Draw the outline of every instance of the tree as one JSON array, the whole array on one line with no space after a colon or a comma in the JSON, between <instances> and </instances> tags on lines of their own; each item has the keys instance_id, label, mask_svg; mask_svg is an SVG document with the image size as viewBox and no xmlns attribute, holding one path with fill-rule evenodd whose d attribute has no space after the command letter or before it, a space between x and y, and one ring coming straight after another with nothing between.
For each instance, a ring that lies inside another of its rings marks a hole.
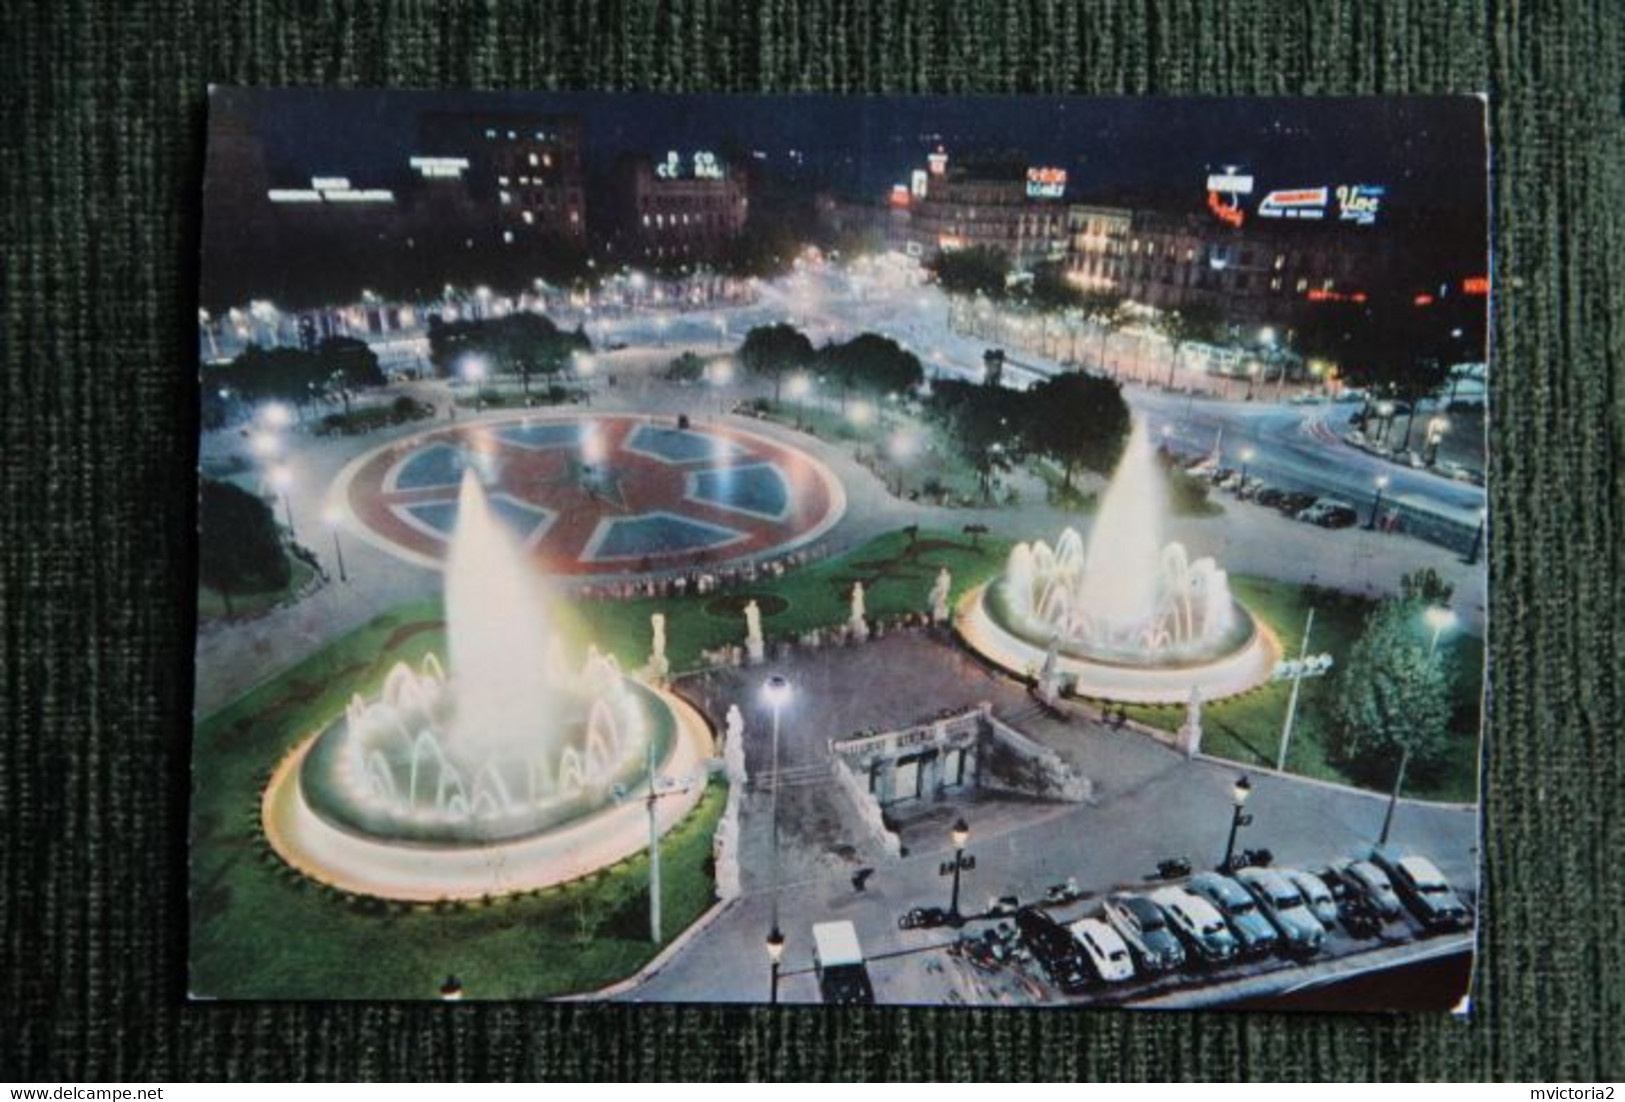
<instances>
[{"instance_id":1,"label":"tree","mask_svg":"<svg viewBox=\"0 0 1625 1102\"><path fill-rule=\"evenodd\" d=\"M1437 660L1430 660L1426 636L1420 622L1426 603L1402 597L1379 603L1351 651L1332 700L1328 753L1332 761L1366 782L1385 783L1397 772L1401 759L1408 756L1410 768L1425 771L1438 768L1447 751L1451 711L1447 681Z\"/></svg>"},{"instance_id":2,"label":"tree","mask_svg":"<svg viewBox=\"0 0 1625 1102\"><path fill-rule=\"evenodd\" d=\"M1193 303L1181 309L1165 312L1158 317L1157 327L1170 344L1168 387L1173 386L1180 353L1184 345L1194 341L1211 342L1221 330L1223 321L1220 311L1209 303Z\"/></svg>"},{"instance_id":3,"label":"tree","mask_svg":"<svg viewBox=\"0 0 1625 1102\"><path fill-rule=\"evenodd\" d=\"M983 295L997 300L1005 295L1010 268L1009 258L1000 250L984 246L976 246L970 248L940 252L933 265L933 269L943 290L952 295Z\"/></svg>"},{"instance_id":4,"label":"tree","mask_svg":"<svg viewBox=\"0 0 1625 1102\"><path fill-rule=\"evenodd\" d=\"M1445 607L1449 605L1454 593L1454 585L1444 580L1432 567L1405 574L1401 580L1401 593L1406 600L1415 602L1424 607Z\"/></svg>"},{"instance_id":5,"label":"tree","mask_svg":"<svg viewBox=\"0 0 1625 1102\"><path fill-rule=\"evenodd\" d=\"M564 370L577 352L590 351L591 343L581 328L568 332L562 331L547 317L529 313L519 313L500 318L445 323L432 320L429 329L429 358L438 375L449 378L469 356L483 356L496 372L520 375L525 392L529 393L531 376L538 372L551 377Z\"/></svg>"},{"instance_id":6,"label":"tree","mask_svg":"<svg viewBox=\"0 0 1625 1102\"><path fill-rule=\"evenodd\" d=\"M842 344L831 344L820 350L818 356L820 366L842 389L843 396L848 388L874 395L901 394L920 384L924 378L923 368L918 358L891 339L874 333L863 333Z\"/></svg>"},{"instance_id":7,"label":"tree","mask_svg":"<svg viewBox=\"0 0 1625 1102\"><path fill-rule=\"evenodd\" d=\"M1064 262L1050 261L1035 266L1032 279L1025 292L1025 297L1041 310L1063 310L1082 306L1085 296L1078 286L1067 278Z\"/></svg>"},{"instance_id":8,"label":"tree","mask_svg":"<svg viewBox=\"0 0 1625 1102\"><path fill-rule=\"evenodd\" d=\"M1454 348L1449 328L1429 308L1389 296L1369 303L1322 303L1300 323L1294 342L1301 354L1334 361L1344 382L1366 390L1366 413L1376 396L1408 401L1413 422L1418 403L1448 383ZM1406 440L1412 427L1408 422Z\"/></svg>"},{"instance_id":9,"label":"tree","mask_svg":"<svg viewBox=\"0 0 1625 1102\"><path fill-rule=\"evenodd\" d=\"M679 356L670 361L664 376L669 380L679 382L695 382L703 377L706 366L705 359L691 351L685 351Z\"/></svg>"},{"instance_id":10,"label":"tree","mask_svg":"<svg viewBox=\"0 0 1625 1102\"><path fill-rule=\"evenodd\" d=\"M279 590L287 585L292 575L271 508L261 499L230 483L205 478L200 485L199 510L199 583L217 592L225 603L228 619L233 615L231 595Z\"/></svg>"},{"instance_id":11,"label":"tree","mask_svg":"<svg viewBox=\"0 0 1625 1102\"><path fill-rule=\"evenodd\" d=\"M1053 376L1029 390L1026 413L1021 422L1028 447L1062 464L1065 487L1070 490L1077 466L1107 474L1115 467L1133 424L1130 411L1116 380L1075 372Z\"/></svg>"},{"instance_id":12,"label":"tree","mask_svg":"<svg viewBox=\"0 0 1625 1102\"><path fill-rule=\"evenodd\" d=\"M774 388L774 403L778 403L783 379L785 375L806 365L813 359L814 351L810 340L796 328L786 323L754 327L747 333L737 353L739 361L748 371L772 380Z\"/></svg>"},{"instance_id":13,"label":"tree","mask_svg":"<svg viewBox=\"0 0 1625 1102\"><path fill-rule=\"evenodd\" d=\"M351 412L350 400L353 390L386 385L387 379L382 370L377 356L365 341L350 337L331 337L320 342L312 353L321 364L321 370L325 375L324 389L329 393L336 393L342 401L346 416Z\"/></svg>"},{"instance_id":14,"label":"tree","mask_svg":"<svg viewBox=\"0 0 1625 1102\"><path fill-rule=\"evenodd\" d=\"M943 380L935 384L931 401L932 414L947 425L959 451L976 472L984 500L991 500L993 479L999 474L1009 470L1025 456L1025 445L1021 427L1031 408L1031 393L1004 388L993 388L957 380Z\"/></svg>"}]
</instances>

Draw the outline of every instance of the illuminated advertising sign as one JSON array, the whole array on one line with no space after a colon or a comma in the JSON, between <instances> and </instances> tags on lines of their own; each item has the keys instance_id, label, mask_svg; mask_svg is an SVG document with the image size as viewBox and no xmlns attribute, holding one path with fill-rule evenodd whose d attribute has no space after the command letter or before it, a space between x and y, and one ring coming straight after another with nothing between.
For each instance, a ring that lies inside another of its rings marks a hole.
<instances>
[{"instance_id":1,"label":"illuminated advertising sign","mask_svg":"<svg viewBox=\"0 0 1625 1102\"><path fill-rule=\"evenodd\" d=\"M469 167L469 159L457 157L414 156L409 159L409 164L425 178L459 178Z\"/></svg>"},{"instance_id":2,"label":"illuminated advertising sign","mask_svg":"<svg viewBox=\"0 0 1625 1102\"><path fill-rule=\"evenodd\" d=\"M1462 282L1462 292L1467 295L1484 296L1489 293L1489 279L1485 276L1466 277Z\"/></svg>"},{"instance_id":3,"label":"illuminated advertising sign","mask_svg":"<svg viewBox=\"0 0 1625 1102\"><path fill-rule=\"evenodd\" d=\"M1353 222L1358 225L1371 225L1375 223L1385 192L1384 186L1362 185L1342 185L1336 188L1340 219Z\"/></svg>"},{"instance_id":4,"label":"illuminated advertising sign","mask_svg":"<svg viewBox=\"0 0 1625 1102\"><path fill-rule=\"evenodd\" d=\"M914 198L923 198L927 195L928 185L928 173L924 170L917 169L912 172L911 179L911 193Z\"/></svg>"},{"instance_id":5,"label":"illuminated advertising sign","mask_svg":"<svg viewBox=\"0 0 1625 1102\"><path fill-rule=\"evenodd\" d=\"M721 163L714 154L708 151L699 151L694 153L690 164L686 167L682 158L676 150L667 151L664 160L657 161L654 168L655 173L660 179L672 180L690 177L697 179L719 180L724 178L725 173Z\"/></svg>"},{"instance_id":6,"label":"illuminated advertising sign","mask_svg":"<svg viewBox=\"0 0 1625 1102\"><path fill-rule=\"evenodd\" d=\"M1257 212L1260 217L1318 220L1324 218L1329 197L1329 188L1323 186L1315 188L1303 188L1275 190L1267 193L1258 205Z\"/></svg>"},{"instance_id":7,"label":"illuminated advertising sign","mask_svg":"<svg viewBox=\"0 0 1625 1102\"><path fill-rule=\"evenodd\" d=\"M906 208L910 205L911 195L908 186L899 183L893 186L889 197L890 206L897 208Z\"/></svg>"},{"instance_id":8,"label":"illuminated advertising sign","mask_svg":"<svg viewBox=\"0 0 1625 1102\"><path fill-rule=\"evenodd\" d=\"M945 175L948 158L945 151L940 148L927 156L930 174L939 177Z\"/></svg>"},{"instance_id":9,"label":"illuminated advertising sign","mask_svg":"<svg viewBox=\"0 0 1625 1102\"><path fill-rule=\"evenodd\" d=\"M1026 174L1026 195L1030 198L1055 199L1064 197L1067 183L1067 173L1065 169L1053 167L1028 167Z\"/></svg>"},{"instance_id":10,"label":"illuminated advertising sign","mask_svg":"<svg viewBox=\"0 0 1625 1102\"><path fill-rule=\"evenodd\" d=\"M1222 173L1210 174L1206 181L1208 208L1219 220L1234 227L1240 227L1246 218L1240 206L1240 196L1253 193L1254 180L1252 176L1240 174L1235 166L1227 166Z\"/></svg>"}]
</instances>

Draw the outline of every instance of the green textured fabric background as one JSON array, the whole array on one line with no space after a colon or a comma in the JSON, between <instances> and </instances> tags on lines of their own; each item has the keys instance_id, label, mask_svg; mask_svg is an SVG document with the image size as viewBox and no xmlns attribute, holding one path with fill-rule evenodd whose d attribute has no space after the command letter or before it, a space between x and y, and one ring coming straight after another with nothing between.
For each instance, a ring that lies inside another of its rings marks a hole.
<instances>
[{"instance_id":1,"label":"green textured fabric background","mask_svg":"<svg viewBox=\"0 0 1625 1102\"><path fill-rule=\"evenodd\" d=\"M1625 15L1618 0L1529 0L1479 3L1223 0L992 3L724 2L498 4L7 1L0 4L0 351L4 357L0 510L0 1079L141 1081L226 1077L1135 1077L1616 1079L1625 1074L1625 834L1621 673L1625 303ZM469 87L1187 94L1488 91L1495 156L1492 700L1486 776L1488 910L1473 1018L885 1010L845 1012L567 1006L189 1005L185 1002L185 840L193 603L195 285L205 89L208 82Z\"/></svg>"}]
</instances>

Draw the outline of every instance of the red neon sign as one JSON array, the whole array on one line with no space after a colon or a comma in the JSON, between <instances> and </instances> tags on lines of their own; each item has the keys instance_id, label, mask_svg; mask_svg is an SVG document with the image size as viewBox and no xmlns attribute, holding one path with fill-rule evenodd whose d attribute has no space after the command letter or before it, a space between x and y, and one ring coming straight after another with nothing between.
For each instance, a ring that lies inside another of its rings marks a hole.
<instances>
[{"instance_id":1,"label":"red neon sign","mask_svg":"<svg viewBox=\"0 0 1625 1102\"><path fill-rule=\"evenodd\" d=\"M1345 293L1315 288L1309 290L1304 294L1307 300L1315 302L1352 302L1360 305L1368 300L1365 292L1355 292Z\"/></svg>"},{"instance_id":2,"label":"red neon sign","mask_svg":"<svg viewBox=\"0 0 1625 1102\"><path fill-rule=\"evenodd\" d=\"M1432 294L1426 293L1416 294L1413 300L1413 304L1418 307L1422 307L1431 305L1435 302L1435 298Z\"/></svg>"},{"instance_id":3,"label":"red neon sign","mask_svg":"<svg viewBox=\"0 0 1625 1102\"><path fill-rule=\"evenodd\" d=\"M1468 277L1462 281L1462 290L1464 294L1482 296L1489 294L1489 281L1487 276Z\"/></svg>"},{"instance_id":4,"label":"red neon sign","mask_svg":"<svg viewBox=\"0 0 1625 1102\"><path fill-rule=\"evenodd\" d=\"M1209 190L1207 200L1208 207L1221 221L1238 228L1243 224L1245 216L1244 212L1239 206L1229 205L1225 203L1218 192Z\"/></svg>"}]
</instances>

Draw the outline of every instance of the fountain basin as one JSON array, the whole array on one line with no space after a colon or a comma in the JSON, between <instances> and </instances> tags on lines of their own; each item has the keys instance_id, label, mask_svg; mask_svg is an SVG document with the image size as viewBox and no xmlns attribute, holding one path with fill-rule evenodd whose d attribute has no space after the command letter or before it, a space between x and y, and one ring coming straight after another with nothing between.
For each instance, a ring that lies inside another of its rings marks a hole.
<instances>
[{"instance_id":1,"label":"fountain basin","mask_svg":"<svg viewBox=\"0 0 1625 1102\"><path fill-rule=\"evenodd\" d=\"M1235 626L1221 639L1198 651L1132 656L1116 651L1094 649L1078 640L1062 638L1057 641L1056 668L1078 696L1128 703L1182 704L1188 701L1194 686L1208 702L1246 692L1268 681L1281 655L1281 645L1272 631L1237 604ZM966 593L955 614L955 628L965 643L998 666L1019 677L1034 677L1044 664L1050 640L1012 626L1002 595L996 593L1002 578Z\"/></svg>"},{"instance_id":2,"label":"fountain basin","mask_svg":"<svg viewBox=\"0 0 1625 1102\"><path fill-rule=\"evenodd\" d=\"M278 766L262 796L261 817L271 846L284 861L314 880L357 894L411 902L469 899L528 891L568 882L647 849L650 839L647 779L627 790L623 798L528 834L490 841L428 842L375 836L342 824L313 807L303 783L307 759L321 734L303 740ZM714 754L712 732L701 714L676 695L639 685L670 715L670 737L657 761L657 774L696 782L655 802L656 830L663 834L690 812L703 795L706 763Z\"/></svg>"}]
</instances>

